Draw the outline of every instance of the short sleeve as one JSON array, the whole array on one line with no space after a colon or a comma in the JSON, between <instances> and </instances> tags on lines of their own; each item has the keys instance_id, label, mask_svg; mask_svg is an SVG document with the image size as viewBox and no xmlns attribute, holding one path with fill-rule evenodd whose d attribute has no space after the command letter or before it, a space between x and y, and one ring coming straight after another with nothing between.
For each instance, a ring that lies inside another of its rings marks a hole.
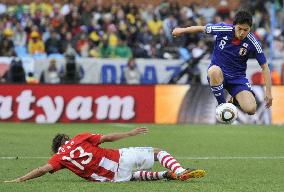
<instances>
[{"instance_id":1,"label":"short sleeve","mask_svg":"<svg viewBox=\"0 0 284 192\"><path fill-rule=\"evenodd\" d=\"M63 168L63 167L60 162L60 157L56 154L54 155L49 159L48 164L50 164L53 168L53 170L49 172L52 173L53 173Z\"/></svg>"},{"instance_id":2,"label":"short sleeve","mask_svg":"<svg viewBox=\"0 0 284 192\"><path fill-rule=\"evenodd\" d=\"M258 61L259 65L263 65L263 64L267 63L267 60L263 52L261 53L256 53L256 60Z\"/></svg>"},{"instance_id":3,"label":"short sleeve","mask_svg":"<svg viewBox=\"0 0 284 192\"><path fill-rule=\"evenodd\" d=\"M88 138L88 142L89 141L93 144L91 145L97 146L101 144L100 141L100 140L102 136L102 134L93 134Z\"/></svg>"},{"instance_id":4,"label":"short sleeve","mask_svg":"<svg viewBox=\"0 0 284 192\"><path fill-rule=\"evenodd\" d=\"M253 52L257 61L258 61L259 65L263 65L263 64L267 63L267 60L264 53L263 52L260 42L256 40L256 38L250 33L249 32L248 36L247 36L251 43Z\"/></svg>"},{"instance_id":5,"label":"short sleeve","mask_svg":"<svg viewBox=\"0 0 284 192\"><path fill-rule=\"evenodd\" d=\"M207 24L205 27L205 33L208 34L212 34L212 28L213 24Z\"/></svg>"},{"instance_id":6,"label":"short sleeve","mask_svg":"<svg viewBox=\"0 0 284 192\"><path fill-rule=\"evenodd\" d=\"M233 26L232 25L228 25L223 23L219 24L207 24L205 27L205 32L206 34L217 35L217 36L223 34L230 32L234 31L233 30Z\"/></svg>"}]
</instances>

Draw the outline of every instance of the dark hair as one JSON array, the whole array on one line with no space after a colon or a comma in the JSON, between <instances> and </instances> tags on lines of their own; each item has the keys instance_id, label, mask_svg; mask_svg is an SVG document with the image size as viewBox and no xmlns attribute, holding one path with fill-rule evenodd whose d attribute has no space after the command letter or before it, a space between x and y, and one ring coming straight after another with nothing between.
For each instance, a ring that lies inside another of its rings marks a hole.
<instances>
[{"instance_id":1,"label":"dark hair","mask_svg":"<svg viewBox=\"0 0 284 192\"><path fill-rule=\"evenodd\" d=\"M60 147L65 144L65 142L69 140L69 136L68 136L65 134L58 134L53 138L52 142L52 146L51 148L53 153L57 153L59 148Z\"/></svg>"},{"instance_id":2,"label":"dark hair","mask_svg":"<svg viewBox=\"0 0 284 192\"><path fill-rule=\"evenodd\" d=\"M234 25L239 24L248 24L251 28L252 24L252 16L249 12L244 10L241 10L237 12L234 19L233 23Z\"/></svg>"}]
</instances>

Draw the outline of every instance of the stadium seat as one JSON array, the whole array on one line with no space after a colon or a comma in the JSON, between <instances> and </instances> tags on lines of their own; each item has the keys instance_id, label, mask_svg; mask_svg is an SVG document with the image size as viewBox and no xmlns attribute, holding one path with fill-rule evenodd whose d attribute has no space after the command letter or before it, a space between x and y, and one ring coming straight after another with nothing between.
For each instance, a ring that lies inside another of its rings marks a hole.
<instances>
[{"instance_id":1,"label":"stadium seat","mask_svg":"<svg viewBox=\"0 0 284 192\"><path fill-rule=\"evenodd\" d=\"M17 56L20 57L25 57L29 55L28 52L27 48L24 46L15 46L15 51Z\"/></svg>"},{"instance_id":2,"label":"stadium seat","mask_svg":"<svg viewBox=\"0 0 284 192\"><path fill-rule=\"evenodd\" d=\"M47 55L44 53L35 53L37 54L33 54L32 57L35 59L43 59L47 58Z\"/></svg>"},{"instance_id":3,"label":"stadium seat","mask_svg":"<svg viewBox=\"0 0 284 192\"><path fill-rule=\"evenodd\" d=\"M47 58L52 59L63 59L64 57L64 55L57 53L53 53L47 56L49 57Z\"/></svg>"}]
</instances>

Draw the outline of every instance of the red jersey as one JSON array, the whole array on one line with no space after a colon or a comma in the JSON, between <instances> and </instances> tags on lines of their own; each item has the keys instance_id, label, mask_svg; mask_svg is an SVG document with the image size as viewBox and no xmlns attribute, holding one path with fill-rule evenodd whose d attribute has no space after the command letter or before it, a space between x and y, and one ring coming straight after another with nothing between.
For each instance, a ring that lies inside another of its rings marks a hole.
<instances>
[{"instance_id":1,"label":"red jersey","mask_svg":"<svg viewBox=\"0 0 284 192\"><path fill-rule=\"evenodd\" d=\"M109 181L113 180L115 173L117 172L120 155L118 150L106 149L98 147L101 143L99 142L102 135L98 134L83 133L76 136L66 143L66 144L59 148L58 153L53 155L48 162L53 168L52 173L64 168L69 169L77 175L88 180L95 181Z\"/></svg>"}]
</instances>

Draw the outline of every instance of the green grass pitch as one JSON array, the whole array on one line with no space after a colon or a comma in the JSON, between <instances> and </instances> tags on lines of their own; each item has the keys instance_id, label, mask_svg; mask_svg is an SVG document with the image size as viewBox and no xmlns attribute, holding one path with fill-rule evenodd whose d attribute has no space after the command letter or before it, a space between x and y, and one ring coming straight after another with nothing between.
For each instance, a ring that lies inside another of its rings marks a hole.
<instances>
[{"instance_id":1,"label":"green grass pitch","mask_svg":"<svg viewBox=\"0 0 284 192\"><path fill-rule=\"evenodd\" d=\"M147 134L125 139L114 143L109 143L101 145L105 147L118 148L132 146L152 146L165 149L177 158L185 167L194 168L202 168L206 170L207 174L204 178L198 179L193 179L185 182L175 181L134 182L116 183L96 183L86 181L76 176L71 171L65 170L52 175L48 174L40 178L17 184L3 183L4 180L11 179L22 175L34 168L46 163L47 159L51 154L50 149L51 140L55 134L64 132L72 136L84 131L103 133L109 133L130 130L138 124L66 124L38 125L30 123L0 123L0 192L15 192L19 191L23 192L46 191L54 192L71 191L78 192L82 191L86 192L103 191L143 192L147 191L156 192L163 191L174 192L186 191L219 192L227 192L231 191L238 192L255 192L284 191L284 126L245 126L211 125L154 125L150 124L146 125L151 131ZM156 170L164 170L158 163L154 168Z\"/></svg>"}]
</instances>

